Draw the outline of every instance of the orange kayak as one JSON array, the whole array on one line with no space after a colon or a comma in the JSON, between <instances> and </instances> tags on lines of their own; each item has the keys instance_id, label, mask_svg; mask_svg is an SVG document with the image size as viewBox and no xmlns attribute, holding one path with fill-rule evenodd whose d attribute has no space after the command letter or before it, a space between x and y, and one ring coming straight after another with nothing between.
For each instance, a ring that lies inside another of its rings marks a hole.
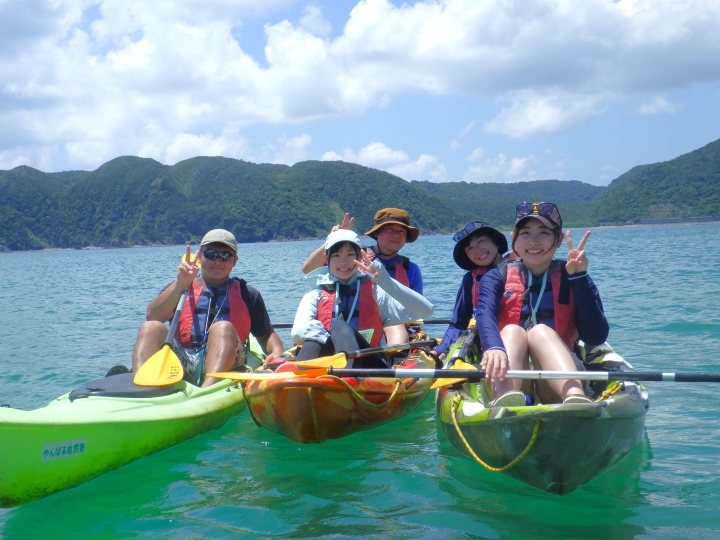
<instances>
[{"instance_id":1,"label":"orange kayak","mask_svg":"<svg viewBox=\"0 0 720 540\"><path fill-rule=\"evenodd\" d=\"M252 416L259 425L301 443L319 443L329 439L337 439L359 431L371 429L409 414L419 406L429 393L434 379L347 378L326 375L317 377L308 377L246 382L245 395ZM411 353L403 363L395 366L405 368L435 368L435 362L422 351Z\"/></svg>"}]
</instances>

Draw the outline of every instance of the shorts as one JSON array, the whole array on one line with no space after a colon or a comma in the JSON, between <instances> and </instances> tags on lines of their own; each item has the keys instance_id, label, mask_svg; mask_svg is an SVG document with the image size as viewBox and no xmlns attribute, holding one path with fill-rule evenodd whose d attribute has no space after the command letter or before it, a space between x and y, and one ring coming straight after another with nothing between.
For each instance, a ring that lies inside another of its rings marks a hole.
<instances>
[{"instance_id":1,"label":"shorts","mask_svg":"<svg viewBox=\"0 0 720 540\"><path fill-rule=\"evenodd\" d=\"M173 351L177 354L184 371L183 379L200 387L204 379L205 369L206 343L199 347L193 347L187 348L183 347L176 341L173 342ZM234 362L229 370L240 370L245 365L246 359L246 354L245 349L238 338L238 345L236 349L236 354Z\"/></svg>"}]
</instances>

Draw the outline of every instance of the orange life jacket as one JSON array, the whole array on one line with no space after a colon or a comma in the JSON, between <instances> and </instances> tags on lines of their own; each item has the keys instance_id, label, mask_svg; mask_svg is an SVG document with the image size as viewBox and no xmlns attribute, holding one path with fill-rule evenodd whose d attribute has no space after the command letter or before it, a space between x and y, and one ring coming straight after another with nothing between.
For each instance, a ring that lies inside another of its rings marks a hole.
<instances>
[{"instance_id":1,"label":"orange life jacket","mask_svg":"<svg viewBox=\"0 0 720 540\"><path fill-rule=\"evenodd\" d=\"M472 277L472 301L473 309L477 308L479 302L480 292L480 279L491 267L476 267L471 271Z\"/></svg>"},{"instance_id":2,"label":"orange life jacket","mask_svg":"<svg viewBox=\"0 0 720 540\"><path fill-rule=\"evenodd\" d=\"M565 261L553 260L549 272L553 296L553 315L555 330L569 349L573 351L579 336L576 324L576 308L565 269ZM498 326L500 330L509 324L520 325L522 307L526 292L527 276L527 269L520 260L499 265L498 268L505 279L505 289L500 302L498 321Z\"/></svg>"},{"instance_id":3,"label":"orange life jacket","mask_svg":"<svg viewBox=\"0 0 720 540\"><path fill-rule=\"evenodd\" d=\"M383 322L380 315L379 307L374 295L374 283L368 278L361 280L358 286L360 287L357 310L359 310L358 321L358 331L372 329L373 333L370 342L371 347L377 347L383 334ZM330 289L322 288L317 308L317 318L323 325L326 330L331 331L336 295L335 289ZM350 318L354 315L350 313Z\"/></svg>"},{"instance_id":4,"label":"orange life jacket","mask_svg":"<svg viewBox=\"0 0 720 540\"><path fill-rule=\"evenodd\" d=\"M409 288L410 284L406 268L409 263L409 258L397 254L392 260L392 263L382 263L389 270L394 269L395 274L394 279ZM373 261L377 256L371 248L367 248L366 252L370 260Z\"/></svg>"},{"instance_id":5,"label":"orange life jacket","mask_svg":"<svg viewBox=\"0 0 720 540\"><path fill-rule=\"evenodd\" d=\"M197 277L189 288L187 299L181 313L177 332L175 338L184 347L198 346L203 343L211 297L203 294L206 285L202 277ZM226 301L220 300L219 304L226 304L229 309L229 318L219 313L215 320L229 320L235 328L242 343L249 337L251 322L249 311L241 293L241 280L231 279L228 283L226 291Z\"/></svg>"}]
</instances>

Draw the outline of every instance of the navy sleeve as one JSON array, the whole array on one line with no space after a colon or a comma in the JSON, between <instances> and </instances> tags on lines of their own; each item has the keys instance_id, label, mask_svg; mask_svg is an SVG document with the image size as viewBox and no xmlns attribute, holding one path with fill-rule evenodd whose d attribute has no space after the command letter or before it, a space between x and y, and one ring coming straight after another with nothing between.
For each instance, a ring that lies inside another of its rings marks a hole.
<instances>
[{"instance_id":1,"label":"navy sleeve","mask_svg":"<svg viewBox=\"0 0 720 540\"><path fill-rule=\"evenodd\" d=\"M407 274L409 283L411 289L421 295L423 295L423 282L422 275L420 269L417 264L410 261L408 265Z\"/></svg>"},{"instance_id":2,"label":"navy sleeve","mask_svg":"<svg viewBox=\"0 0 720 540\"><path fill-rule=\"evenodd\" d=\"M504 280L499 270L495 268L490 270L482 276L480 283L480 299L478 305L475 310L476 324L477 325L483 352L492 349L500 349L505 350L503 341L500 336L498 325L498 316L500 305L500 300L504 291Z\"/></svg>"},{"instance_id":3,"label":"navy sleeve","mask_svg":"<svg viewBox=\"0 0 720 540\"><path fill-rule=\"evenodd\" d=\"M463 331L467 329L471 318L473 314L472 295L473 275L469 272L464 275L459 289L457 295L453 314L450 323L440 344L436 347L435 351L439 354L447 352L452 343L456 341Z\"/></svg>"},{"instance_id":4,"label":"navy sleeve","mask_svg":"<svg viewBox=\"0 0 720 540\"><path fill-rule=\"evenodd\" d=\"M580 339L591 345L598 345L605 342L609 334L609 325L604 313L603 307L598 290L591 278L586 272L579 272L569 276L569 280L577 310L576 322Z\"/></svg>"}]
</instances>

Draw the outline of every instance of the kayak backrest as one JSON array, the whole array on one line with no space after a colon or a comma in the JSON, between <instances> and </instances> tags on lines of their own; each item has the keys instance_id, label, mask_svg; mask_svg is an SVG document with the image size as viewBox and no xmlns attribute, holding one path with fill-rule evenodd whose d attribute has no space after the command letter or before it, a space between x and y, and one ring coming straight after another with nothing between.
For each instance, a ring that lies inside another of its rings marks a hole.
<instances>
[{"instance_id":1,"label":"kayak backrest","mask_svg":"<svg viewBox=\"0 0 720 540\"><path fill-rule=\"evenodd\" d=\"M163 386L138 386L133 383L134 373L124 373L126 374L115 375L94 381L86 384L72 391L69 395L70 402L80 398L97 397L140 398L149 398L166 396L175 393L177 389L175 385Z\"/></svg>"}]
</instances>

